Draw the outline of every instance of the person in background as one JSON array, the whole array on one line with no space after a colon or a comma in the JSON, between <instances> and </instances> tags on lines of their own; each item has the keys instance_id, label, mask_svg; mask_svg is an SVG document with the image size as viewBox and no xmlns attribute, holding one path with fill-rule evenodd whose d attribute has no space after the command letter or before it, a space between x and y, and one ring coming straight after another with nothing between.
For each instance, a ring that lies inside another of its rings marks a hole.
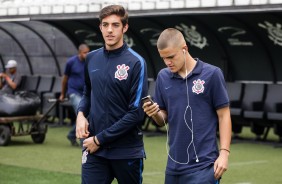
<instances>
[{"instance_id":1,"label":"person in background","mask_svg":"<svg viewBox=\"0 0 282 184\"><path fill-rule=\"evenodd\" d=\"M105 6L99 13L100 27L105 43L104 47L91 52L86 56L85 81L84 94L78 108L78 112L76 126L76 134L78 138L86 138L83 142L82 159L82 183L85 184L110 184L115 177L119 184L138 184L142 183L143 161L145 154L143 140L143 134L141 130L142 123L145 115L141 106L141 98L147 95L148 86L147 79L147 70L145 60L128 46L123 40L124 34L128 29L128 14L122 6L118 5Z\"/></svg>"},{"instance_id":2,"label":"person in background","mask_svg":"<svg viewBox=\"0 0 282 184\"><path fill-rule=\"evenodd\" d=\"M14 60L9 60L5 66L5 69L8 70L8 71L0 73L0 90L2 93L6 93L11 94L16 90L19 85L21 81L21 76L17 71L17 62Z\"/></svg>"},{"instance_id":3,"label":"person in background","mask_svg":"<svg viewBox=\"0 0 282 184\"><path fill-rule=\"evenodd\" d=\"M231 132L231 122L229 104L229 100L222 71L217 67L211 65L191 56L188 51L188 47L182 33L178 30L173 28L167 28L160 35L157 42L157 49L167 68L162 69L157 76L154 103L147 102L143 104L144 111L148 116L153 118L158 125L163 126L167 123L169 127L168 140L169 150L167 150L168 157L166 170L165 181L166 184L188 184L192 183L203 184L218 184L221 177L228 168L228 160L230 152ZM217 128L219 125L219 143L220 147L218 150L217 139Z\"/></svg>"},{"instance_id":4,"label":"person in background","mask_svg":"<svg viewBox=\"0 0 282 184\"><path fill-rule=\"evenodd\" d=\"M69 58L66 64L64 73L62 81L61 94L59 98L60 101L63 101L66 97L67 96L69 98L74 110L75 113L76 111L79 103L81 99L83 94L84 80L84 68L86 55L87 55L89 51L89 47L85 44L81 44L78 48L78 54ZM76 140L76 134L75 130L76 130L75 122L72 122L73 125L67 136L68 140L70 141L72 146L79 146L79 145Z\"/></svg>"}]
</instances>

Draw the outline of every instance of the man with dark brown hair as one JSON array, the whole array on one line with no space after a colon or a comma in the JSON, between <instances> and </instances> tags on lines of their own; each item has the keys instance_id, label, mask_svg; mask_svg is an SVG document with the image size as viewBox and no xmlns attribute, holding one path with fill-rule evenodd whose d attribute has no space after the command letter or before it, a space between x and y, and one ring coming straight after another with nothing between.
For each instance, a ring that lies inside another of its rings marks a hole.
<instances>
[{"instance_id":1,"label":"man with dark brown hair","mask_svg":"<svg viewBox=\"0 0 282 184\"><path fill-rule=\"evenodd\" d=\"M143 160L145 154L143 142L143 136L141 128L144 116L140 101L142 97L147 95L147 73L145 60L128 46L123 40L124 34L128 29L128 14L122 6L118 5L111 5L102 9L100 13L100 28L105 42L105 46L89 53L86 58L85 81L84 94L80 103L78 110L76 134L78 138L86 138L83 142L82 169L82 184L110 184L115 177L119 184L142 184Z\"/></svg>"}]
</instances>

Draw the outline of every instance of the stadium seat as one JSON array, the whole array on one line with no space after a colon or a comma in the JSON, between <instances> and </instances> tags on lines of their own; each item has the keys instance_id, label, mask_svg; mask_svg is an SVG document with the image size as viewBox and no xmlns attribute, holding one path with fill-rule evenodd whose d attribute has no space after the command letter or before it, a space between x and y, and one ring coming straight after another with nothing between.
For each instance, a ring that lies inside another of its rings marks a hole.
<instances>
[{"instance_id":1,"label":"stadium seat","mask_svg":"<svg viewBox=\"0 0 282 184\"><path fill-rule=\"evenodd\" d=\"M44 93L42 99L42 112L43 114L46 113L49 108L52 104L47 100L52 99L58 99L61 93L61 87L62 77L57 76L57 77L54 78L53 86L51 92ZM50 111L48 115L53 117L53 122L54 120L54 118L58 118L59 120L58 124L61 125L63 124L63 121L66 116L69 117L73 117L73 110L71 105L69 101L65 101L67 102L62 102L57 105L54 109Z\"/></svg>"},{"instance_id":2,"label":"stadium seat","mask_svg":"<svg viewBox=\"0 0 282 184\"><path fill-rule=\"evenodd\" d=\"M37 93L40 97L41 101L41 105L40 112L42 112L43 104L43 94L47 92L50 92L52 88L53 82L54 77L53 76L49 76L45 75L47 76L40 76L39 84L38 85L36 93L37 91Z\"/></svg>"},{"instance_id":3,"label":"stadium seat","mask_svg":"<svg viewBox=\"0 0 282 184\"><path fill-rule=\"evenodd\" d=\"M257 123L258 122L263 120L264 116L264 112L263 107L264 109L264 103L266 92L266 84L259 83L253 84L255 83L249 83L245 84L245 92L242 103L243 117L244 118L250 123L251 127L251 131L257 135L257 139L260 139L260 136L264 134L265 126Z\"/></svg>"},{"instance_id":4,"label":"stadium seat","mask_svg":"<svg viewBox=\"0 0 282 184\"><path fill-rule=\"evenodd\" d=\"M230 102L231 109L233 106L235 110L235 108L239 108L241 107L243 92L243 83L235 82L226 82L226 86ZM237 114L236 110L235 112L234 110L234 114Z\"/></svg>"},{"instance_id":5,"label":"stadium seat","mask_svg":"<svg viewBox=\"0 0 282 184\"><path fill-rule=\"evenodd\" d=\"M171 6L172 1L170 0L157 0L156 3L156 9L169 9Z\"/></svg>"},{"instance_id":6,"label":"stadium seat","mask_svg":"<svg viewBox=\"0 0 282 184\"><path fill-rule=\"evenodd\" d=\"M148 78L148 96L149 94L152 98L153 99L154 99L155 89L156 81L152 78Z\"/></svg>"},{"instance_id":7,"label":"stadium seat","mask_svg":"<svg viewBox=\"0 0 282 184\"><path fill-rule=\"evenodd\" d=\"M80 13L95 12L99 12L101 8L107 5L115 3L123 5L126 9L131 10L141 10L164 9L189 8L209 7L226 6L239 6L277 4L281 4L281 0L123 0L108 2L110 1L102 0L98 1L92 0L76 1L78 0L56 0L58 1L50 0L39 1L33 0L4 0L0 1L1 5L0 10L0 15L4 16L15 15L27 15L50 14L73 13Z\"/></svg>"},{"instance_id":8,"label":"stadium seat","mask_svg":"<svg viewBox=\"0 0 282 184\"><path fill-rule=\"evenodd\" d=\"M217 0L217 6L229 6L233 5L233 0Z\"/></svg>"},{"instance_id":9,"label":"stadium seat","mask_svg":"<svg viewBox=\"0 0 282 184\"><path fill-rule=\"evenodd\" d=\"M280 4L281 2L281 0L269 0L269 2L267 3L274 4Z\"/></svg>"},{"instance_id":10,"label":"stadium seat","mask_svg":"<svg viewBox=\"0 0 282 184\"><path fill-rule=\"evenodd\" d=\"M241 133L243 125L242 121L243 122L244 122L242 118L242 107L241 109L243 94L244 89L244 85L243 83L235 82L226 82L226 86L229 97L230 103L230 110L232 121L232 130L234 134L238 134Z\"/></svg>"},{"instance_id":11,"label":"stadium seat","mask_svg":"<svg viewBox=\"0 0 282 184\"><path fill-rule=\"evenodd\" d=\"M204 7L215 7L217 2L215 1L217 0L201 0L201 4L202 2L201 6Z\"/></svg>"},{"instance_id":12,"label":"stadium seat","mask_svg":"<svg viewBox=\"0 0 282 184\"><path fill-rule=\"evenodd\" d=\"M37 89L37 93L41 95L43 94L41 93L50 92L52 88L53 82L54 77L52 76L40 76L39 84Z\"/></svg>"},{"instance_id":13,"label":"stadium seat","mask_svg":"<svg viewBox=\"0 0 282 184\"><path fill-rule=\"evenodd\" d=\"M155 89L156 81L152 78L148 78L148 95L150 95L154 101L154 97ZM153 120L151 119L153 118L151 118L146 115L144 121L142 130L143 129L144 131L148 131L148 130L150 123L153 123L154 124Z\"/></svg>"},{"instance_id":14,"label":"stadium seat","mask_svg":"<svg viewBox=\"0 0 282 184\"><path fill-rule=\"evenodd\" d=\"M54 81L53 83L51 92L47 92L43 94L42 99L42 112L43 114L47 112L47 111L50 107L52 104L47 101L50 99L57 99L59 96L61 92L61 82L62 78L58 76L56 77L54 77ZM52 111L50 111L48 115L54 117L54 118L59 116L59 110L57 105Z\"/></svg>"},{"instance_id":15,"label":"stadium seat","mask_svg":"<svg viewBox=\"0 0 282 184\"><path fill-rule=\"evenodd\" d=\"M20 90L34 92L36 93L40 78L40 76L34 75L28 75L26 76L22 76L22 80L21 85L19 89Z\"/></svg>"},{"instance_id":16,"label":"stadium seat","mask_svg":"<svg viewBox=\"0 0 282 184\"><path fill-rule=\"evenodd\" d=\"M250 0L234 0L234 4L239 6L244 5L250 5L251 1L250 3Z\"/></svg>"},{"instance_id":17,"label":"stadium seat","mask_svg":"<svg viewBox=\"0 0 282 184\"><path fill-rule=\"evenodd\" d=\"M141 10L142 4L141 6L141 2L132 0L130 0L129 4L128 5L128 10Z\"/></svg>"},{"instance_id":18,"label":"stadium seat","mask_svg":"<svg viewBox=\"0 0 282 184\"><path fill-rule=\"evenodd\" d=\"M185 0L170 0L170 8L185 8L185 4L186 6L185 1Z\"/></svg>"},{"instance_id":19,"label":"stadium seat","mask_svg":"<svg viewBox=\"0 0 282 184\"><path fill-rule=\"evenodd\" d=\"M267 4L269 0L252 0L251 3L253 5Z\"/></svg>"},{"instance_id":20,"label":"stadium seat","mask_svg":"<svg viewBox=\"0 0 282 184\"><path fill-rule=\"evenodd\" d=\"M64 124L64 118L66 117L71 118L74 123L75 121L75 113L72 105L70 101L68 100L69 101L61 102L59 105L59 123L60 125Z\"/></svg>"},{"instance_id":21,"label":"stadium seat","mask_svg":"<svg viewBox=\"0 0 282 184\"><path fill-rule=\"evenodd\" d=\"M201 4L200 0L186 0L185 5L186 7L184 8L191 8L200 7L201 5Z\"/></svg>"},{"instance_id":22,"label":"stadium seat","mask_svg":"<svg viewBox=\"0 0 282 184\"><path fill-rule=\"evenodd\" d=\"M88 6L88 12L96 12L100 11L102 7L100 3L96 2L91 2Z\"/></svg>"},{"instance_id":23,"label":"stadium seat","mask_svg":"<svg viewBox=\"0 0 282 184\"><path fill-rule=\"evenodd\" d=\"M269 84L268 86L268 90L266 99L265 103L266 119L272 123L273 123L274 129L274 133L279 136L280 142L282 142L282 94L282 84Z\"/></svg>"}]
</instances>

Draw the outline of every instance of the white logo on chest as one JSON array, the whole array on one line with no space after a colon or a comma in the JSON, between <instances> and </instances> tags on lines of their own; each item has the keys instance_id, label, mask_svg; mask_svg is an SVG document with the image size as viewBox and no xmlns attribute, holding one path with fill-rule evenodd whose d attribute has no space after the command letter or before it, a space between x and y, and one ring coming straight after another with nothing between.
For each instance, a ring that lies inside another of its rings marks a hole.
<instances>
[{"instance_id":1,"label":"white logo on chest","mask_svg":"<svg viewBox=\"0 0 282 184\"><path fill-rule=\"evenodd\" d=\"M126 80L128 76L128 72L127 72L130 68L131 67L124 65L126 64L121 64L123 65L117 65L117 71L115 73L115 78L119 79L120 80Z\"/></svg>"},{"instance_id":2,"label":"white logo on chest","mask_svg":"<svg viewBox=\"0 0 282 184\"><path fill-rule=\"evenodd\" d=\"M194 80L193 83L194 84L192 88L192 92L198 94L205 92L204 91L204 85L205 81L200 79L196 80Z\"/></svg>"}]
</instances>

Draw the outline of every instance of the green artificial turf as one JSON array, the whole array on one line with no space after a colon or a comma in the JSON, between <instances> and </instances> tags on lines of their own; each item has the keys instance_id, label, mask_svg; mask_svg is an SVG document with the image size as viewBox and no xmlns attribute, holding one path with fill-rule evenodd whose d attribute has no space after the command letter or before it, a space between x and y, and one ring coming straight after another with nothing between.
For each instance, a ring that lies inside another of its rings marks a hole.
<instances>
[{"instance_id":1,"label":"green artificial turf","mask_svg":"<svg viewBox=\"0 0 282 184\"><path fill-rule=\"evenodd\" d=\"M72 147L66 138L66 136L71 127L67 126L61 127L49 127L44 144L34 144L30 136L12 137L12 141L8 146L0 147L0 184L66 184L76 184L80 183L80 176L81 150L77 147ZM231 146L231 152L228 170L223 177L221 183L232 184L282 184L281 170L282 160L282 148L274 148L274 143L278 141L278 137L274 135L271 130L267 142L258 142L250 140L255 137L246 127L241 135L245 140L234 141ZM145 133L144 139L147 158L144 162L143 184L160 184L164 183L164 175L167 156L165 148L166 134L158 135L160 134ZM113 183L117 183L115 180Z\"/></svg>"}]
</instances>

